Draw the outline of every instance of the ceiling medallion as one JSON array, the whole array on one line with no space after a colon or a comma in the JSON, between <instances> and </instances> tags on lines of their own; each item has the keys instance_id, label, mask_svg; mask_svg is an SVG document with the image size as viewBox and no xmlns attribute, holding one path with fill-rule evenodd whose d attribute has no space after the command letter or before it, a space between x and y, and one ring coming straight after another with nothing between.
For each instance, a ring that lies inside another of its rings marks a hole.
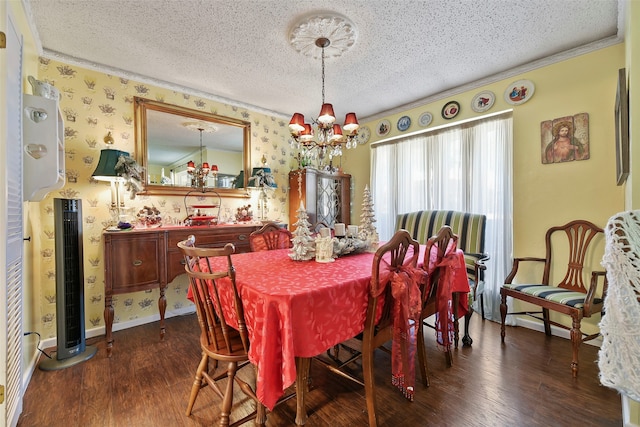
<instances>
[{"instance_id":1,"label":"ceiling medallion","mask_svg":"<svg viewBox=\"0 0 640 427\"><path fill-rule=\"evenodd\" d=\"M218 126L210 122L202 121L188 121L181 124L185 128L196 131L202 131L206 133L214 133L218 131Z\"/></svg>"},{"instance_id":2,"label":"ceiling medallion","mask_svg":"<svg viewBox=\"0 0 640 427\"><path fill-rule=\"evenodd\" d=\"M355 42L357 37L356 29L353 23L345 17L337 14L329 14L325 13L320 16L312 16L305 18L294 25L289 36L289 40L294 49L303 54L319 60L322 52L317 48L316 41L320 38L326 38L332 41L324 50L325 57L338 57L351 48Z\"/></svg>"}]
</instances>

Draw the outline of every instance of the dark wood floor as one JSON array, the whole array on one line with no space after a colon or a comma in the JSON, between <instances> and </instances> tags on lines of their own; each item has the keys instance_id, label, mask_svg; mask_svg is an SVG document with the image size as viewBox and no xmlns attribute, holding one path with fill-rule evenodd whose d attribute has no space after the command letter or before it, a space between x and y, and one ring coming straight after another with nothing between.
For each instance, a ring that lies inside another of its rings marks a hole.
<instances>
[{"instance_id":1,"label":"dark wood floor","mask_svg":"<svg viewBox=\"0 0 640 427\"><path fill-rule=\"evenodd\" d=\"M580 371L577 381L570 378L570 341L560 338L547 338L541 333L521 328L508 328L505 346L500 344L499 325L474 315L472 326L473 348L460 348L454 354L454 367L446 368L443 354L435 348L432 330L427 329L431 387L418 386L414 403L408 403L389 383L389 356L381 351L377 357L378 409L382 426L622 426L620 396L614 391L598 384L597 347L586 345L581 346ZM87 340L98 347L98 353L93 359L70 368L47 372L36 369L25 394L23 412L18 423L19 427L36 426L217 426L219 400L210 389L202 390L190 418L184 415L193 376L200 357L196 315L168 319L166 341L159 343L157 322L114 333L116 342L112 359L107 359L104 338ZM312 365L313 388L308 395L307 408L309 416L306 426L367 426L364 392L361 387L330 372L315 360ZM268 413L268 426L293 426L295 417L295 398ZM240 416L252 409L252 403L239 393L233 415ZM252 375L253 369L243 369L243 375Z\"/></svg>"}]
</instances>

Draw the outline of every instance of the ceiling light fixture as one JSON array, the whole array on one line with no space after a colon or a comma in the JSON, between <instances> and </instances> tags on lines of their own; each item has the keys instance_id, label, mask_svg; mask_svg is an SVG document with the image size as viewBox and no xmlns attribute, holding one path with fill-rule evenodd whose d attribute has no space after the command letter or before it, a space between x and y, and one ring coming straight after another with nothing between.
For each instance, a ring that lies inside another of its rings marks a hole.
<instances>
[{"instance_id":1,"label":"ceiling light fixture","mask_svg":"<svg viewBox=\"0 0 640 427\"><path fill-rule=\"evenodd\" d=\"M196 167L194 162L191 159L187 164L187 172L191 177L191 186L195 188L202 188L206 187L206 180L208 175L210 171L210 167L208 162L203 162L203 135L204 128L199 128L197 129L200 133L200 164ZM216 168L217 171L217 165Z\"/></svg>"},{"instance_id":2,"label":"ceiling light fixture","mask_svg":"<svg viewBox=\"0 0 640 427\"><path fill-rule=\"evenodd\" d=\"M351 23L345 18L338 16L326 16L322 17L313 17L299 24L292 33L291 42L297 50L305 54L314 56L310 47L311 36L317 36L312 44L321 49L322 73L322 105L317 119L312 119L311 123L305 123L303 114L297 112L293 114L289 124L289 128L292 138L291 142L292 148L299 150L298 160L302 168L316 161L318 166L324 167L328 156L330 165L333 157L341 156L343 147L350 149L358 147L356 139L359 125L355 112L347 113L342 128L336 121L333 105L325 102L325 51L331 44L331 40L327 36L317 34L331 34L337 37L339 41L332 51L331 56L338 56L352 46L355 40L355 32Z\"/></svg>"}]
</instances>

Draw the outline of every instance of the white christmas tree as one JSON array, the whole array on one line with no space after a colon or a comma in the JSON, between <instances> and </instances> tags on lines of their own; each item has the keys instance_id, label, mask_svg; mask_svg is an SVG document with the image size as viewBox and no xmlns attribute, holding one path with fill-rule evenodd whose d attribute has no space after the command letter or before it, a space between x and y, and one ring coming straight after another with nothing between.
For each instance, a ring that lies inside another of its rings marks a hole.
<instances>
[{"instance_id":1,"label":"white christmas tree","mask_svg":"<svg viewBox=\"0 0 640 427\"><path fill-rule=\"evenodd\" d=\"M315 256L315 243L313 237L311 236L310 225L311 225L308 221L308 215L302 201L296 215L298 219L294 225L297 227L293 234L292 242L294 243L289 255L292 259L296 261L312 260Z\"/></svg>"},{"instance_id":2,"label":"white christmas tree","mask_svg":"<svg viewBox=\"0 0 640 427\"><path fill-rule=\"evenodd\" d=\"M367 242L368 251L376 251L379 243L379 237L374 224L376 221L373 207L374 205L368 186L366 186L363 195L362 212L360 217L361 221L359 229L359 238Z\"/></svg>"}]
</instances>

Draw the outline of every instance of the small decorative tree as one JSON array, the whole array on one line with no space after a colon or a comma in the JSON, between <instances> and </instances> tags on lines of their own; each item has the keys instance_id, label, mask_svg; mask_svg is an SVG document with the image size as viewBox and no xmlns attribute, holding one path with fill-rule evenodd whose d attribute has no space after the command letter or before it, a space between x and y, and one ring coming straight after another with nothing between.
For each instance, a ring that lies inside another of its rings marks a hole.
<instances>
[{"instance_id":1,"label":"small decorative tree","mask_svg":"<svg viewBox=\"0 0 640 427\"><path fill-rule=\"evenodd\" d=\"M379 237L376 229L374 225L376 221L373 207L374 205L368 186L366 186L363 195L362 212L360 217L361 221L359 229L359 238L367 242L368 251L376 251L379 243Z\"/></svg>"},{"instance_id":2,"label":"small decorative tree","mask_svg":"<svg viewBox=\"0 0 640 427\"><path fill-rule=\"evenodd\" d=\"M313 259L315 256L315 243L309 228L310 224L308 221L308 215L302 201L296 215L298 219L294 225L297 227L293 234L292 240L293 244L289 255L293 260L302 261Z\"/></svg>"}]
</instances>

